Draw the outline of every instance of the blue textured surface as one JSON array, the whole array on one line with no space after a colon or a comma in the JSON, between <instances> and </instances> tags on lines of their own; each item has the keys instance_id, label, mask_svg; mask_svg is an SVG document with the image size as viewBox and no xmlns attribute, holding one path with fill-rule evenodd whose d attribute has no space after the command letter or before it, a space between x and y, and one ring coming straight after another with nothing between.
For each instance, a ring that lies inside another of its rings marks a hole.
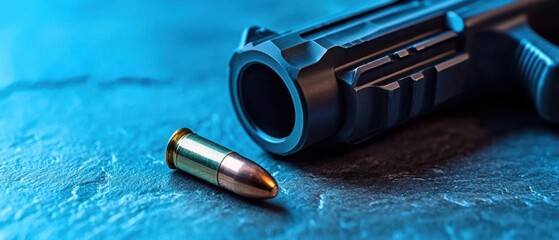
<instances>
[{"instance_id":1,"label":"blue textured surface","mask_svg":"<svg viewBox=\"0 0 559 240\"><path fill-rule=\"evenodd\" d=\"M386 238L405 239L425 237L456 239L502 238L559 239L559 129L542 122L529 105L515 102L463 105L434 114L357 147L334 150L312 150L304 154L278 159L266 154L250 140L233 114L227 88L227 63L244 26L256 24L282 30L346 8L352 8L368 1L296 1L243 3L210 1L204 4L172 1L126 1L112 3L52 1L43 4L20 1L5 2L0 15L0 136L0 238L104 238L119 239L134 237L184 238L191 237L225 238L248 237L307 238L312 236L321 237ZM265 202L248 201L181 173L170 171L164 164L164 148L169 135L178 127L188 127L258 162L273 174L281 188L278 198Z\"/></svg>"}]
</instances>

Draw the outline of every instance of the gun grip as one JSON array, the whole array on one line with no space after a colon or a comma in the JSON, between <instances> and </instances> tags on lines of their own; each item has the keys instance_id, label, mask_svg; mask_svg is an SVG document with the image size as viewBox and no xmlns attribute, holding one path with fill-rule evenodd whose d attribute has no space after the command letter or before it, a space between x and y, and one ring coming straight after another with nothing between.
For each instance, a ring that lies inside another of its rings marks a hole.
<instances>
[{"instance_id":1,"label":"gun grip","mask_svg":"<svg viewBox=\"0 0 559 240\"><path fill-rule=\"evenodd\" d=\"M516 43L516 52L514 62L515 75L520 81L525 90L530 94L533 99L539 114L545 119L552 122L559 122L559 47L549 41L534 31L527 22L525 22L506 30L506 34Z\"/></svg>"}]
</instances>

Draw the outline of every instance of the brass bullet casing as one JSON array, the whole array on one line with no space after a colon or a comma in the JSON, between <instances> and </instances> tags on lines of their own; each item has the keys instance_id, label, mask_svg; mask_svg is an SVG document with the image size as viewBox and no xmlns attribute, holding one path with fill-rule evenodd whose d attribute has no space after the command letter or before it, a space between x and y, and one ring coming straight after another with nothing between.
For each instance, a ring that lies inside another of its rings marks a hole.
<instances>
[{"instance_id":1,"label":"brass bullet casing","mask_svg":"<svg viewBox=\"0 0 559 240\"><path fill-rule=\"evenodd\" d=\"M276 196L278 192L278 187L276 182L268 172L255 163L224 147L202 137L185 128L181 128L174 132L168 143L166 151L166 162L169 168L181 170L213 184L226 189L244 197L263 199L272 198Z\"/></svg>"}]
</instances>

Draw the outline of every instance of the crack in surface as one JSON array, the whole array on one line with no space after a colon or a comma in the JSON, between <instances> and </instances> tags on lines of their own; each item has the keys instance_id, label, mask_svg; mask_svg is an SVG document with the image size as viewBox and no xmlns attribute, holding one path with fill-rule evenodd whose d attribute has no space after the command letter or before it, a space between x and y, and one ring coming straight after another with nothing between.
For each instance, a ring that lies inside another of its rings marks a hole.
<instances>
[{"instance_id":1,"label":"crack in surface","mask_svg":"<svg viewBox=\"0 0 559 240\"><path fill-rule=\"evenodd\" d=\"M87 84L92 78L90 75L81 75L62 79L51 79L39 81L17 81L10 84L3 88L0 88L0 99L4 99L17 92L24 91L59 89ZM118 87L134 86L162 86L174 83L174 81L166 80L158 80L154 78L144 77L120 77L110 81L102 81L97 84L98 88L106 89Z\"/></svg>"},{"instance_id":2,"label":"crack in surface","mask_svg":"<svg viewBox=\"0 0 559 240\"><path fill-rule=\"evenodd\" d=\"M108 81L99 83L99 87L102 88L112 88L116 86L126 85L149 86L163 85L168 84L174 82L172 81L165 81L147 77L120 77L112 81Z\"/></svg>"},{"instance_id":3,"label":"crack in surface","mask_svg":"<svg viewBox=\"0 0 559 240\"><path fill-rule=\"evenodd\" d=\"M32 82L28 81L17 81L1 89L0 90L0 99L6 98L16 92L24 91L28 91L50 89L60 89L65 88L70 86L81 85L86 84L91 77L88 75L79 75L81 76L76 76L68 78L57 80L49 80Z\"/></svg>"}]
</instances>

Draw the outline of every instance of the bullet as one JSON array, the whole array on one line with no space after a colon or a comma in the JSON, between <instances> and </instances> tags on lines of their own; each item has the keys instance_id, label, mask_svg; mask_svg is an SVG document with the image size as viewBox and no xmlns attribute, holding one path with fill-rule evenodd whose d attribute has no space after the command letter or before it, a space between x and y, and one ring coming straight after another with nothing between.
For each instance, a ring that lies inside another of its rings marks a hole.
<instances>
[{"instance_id":1,"label":"bullet","mask_svg":"<svg viewBox=\"0 0 559 240\"><path fill-rule=\"evenodd\" d=\"M270 174L257 164L226 148L202 137L185 128L181 128L174 132L168 143L166 151L166 162L169 168L181 170L213 184L226 189L241 196L259 199L266 199L275 197L278 192L278 187L276 182Z\"/></svg>"}]
</instances>

